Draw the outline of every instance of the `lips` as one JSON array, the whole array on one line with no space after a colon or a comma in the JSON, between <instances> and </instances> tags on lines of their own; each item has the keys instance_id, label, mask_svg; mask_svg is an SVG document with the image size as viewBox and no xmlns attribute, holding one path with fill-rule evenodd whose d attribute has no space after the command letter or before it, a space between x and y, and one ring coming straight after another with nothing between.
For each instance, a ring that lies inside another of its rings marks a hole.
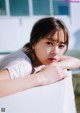
<instances>
[{"instance_id":1,"label":"lips","mask_svg":"<svg viewBox=\"0 0 80 113\"><path fill-rule=\"evenodd\" d=\"M57 59L52 57L48 59L51 61L57 61Z\"/></svg>"}]
</instances>

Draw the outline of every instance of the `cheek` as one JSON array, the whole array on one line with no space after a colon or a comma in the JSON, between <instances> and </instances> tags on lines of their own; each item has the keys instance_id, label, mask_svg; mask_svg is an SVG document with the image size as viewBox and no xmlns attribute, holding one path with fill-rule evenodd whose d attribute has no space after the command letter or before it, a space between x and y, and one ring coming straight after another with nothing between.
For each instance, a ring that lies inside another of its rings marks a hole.
<instances>
[{"instance_id":1,"label":"cheek","mask_svg":"<svg viewBox=\"0 0 80 113\"><path fill-rule=\"evenodd\" d=\"M64 55L65 51L64 50L60 50L59 52L59 56L60 58Z\"/></svg>"},{"instance_id":2,"label":"cheek","mask_svg":"<svg viewBox=\"0 0 80 113\"><path fill-rule=\"evenodd\" d=\"M41 45L41 47L40 45L37 49L39 53L40 51L40 54L47 54L49 51L46 47Z\"/></svg>"},{"instance_id":3,"label":"cheek","mask_svg":"<svg viewBox=\"0 0 80 113\"><path fill-rule=\"evenodd\" d=\"M58 55L58 61L60 61L61 57L62 59L63 53L60 52Z\"/></svg>"},{"instance_id":4,"label":"cheek","mask_svg":"<svg viewBox=\"0 0 80 113\"><path fill-rule=\"evenodd\" d=\"M39 46L37 48L36 46L35 53L38 58L39 56L42 57L40 56L44 54L44 50L43 47Z\"/></svg>"}]
</instances>

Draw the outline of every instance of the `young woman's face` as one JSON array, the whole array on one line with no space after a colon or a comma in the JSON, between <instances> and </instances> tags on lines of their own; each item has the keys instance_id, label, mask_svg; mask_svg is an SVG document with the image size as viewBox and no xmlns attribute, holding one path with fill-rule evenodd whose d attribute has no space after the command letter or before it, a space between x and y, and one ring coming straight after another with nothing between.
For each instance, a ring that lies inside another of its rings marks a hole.
<instances>
[{"instance_id":1,"label":"young woman's face","mask_svg":"<svg viewBox=\"0 0 80 113\"><path fill-rule=\"evenodd\" d=\"M57 30L54 35L55 36L49 37L51 36L48 36L42 39L38 42L32 47L34 49L36 57L37 57L37 61L38 59L41 63L42 64L47 65L53 63L55 63L59 61L66 50L66 48L67 48L65 43L64 42L64 34L62 30L58 32ZM60 41L58 42L57 40L59 34L60 37Z\"/></svg>"}]
</instances>

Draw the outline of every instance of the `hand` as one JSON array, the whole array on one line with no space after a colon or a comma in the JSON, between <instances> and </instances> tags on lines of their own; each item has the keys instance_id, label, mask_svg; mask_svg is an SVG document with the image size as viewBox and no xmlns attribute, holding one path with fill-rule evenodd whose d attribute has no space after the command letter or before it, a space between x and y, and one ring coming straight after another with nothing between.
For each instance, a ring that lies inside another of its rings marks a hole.
<instances>
[{"instance_id":1,"label":"hand","mask_svg":"<svg viewBox=\"0 0 80 113\"><path fill-rule=\"evenodd\" d=\"M45 66L45 68L42 68L39 73L39 79L40 85L46 85L54 83L65 78L66 76L67 78L67 73L58 66L56 65L47 65L49 66Z\"/></svg>"}]
</instances>

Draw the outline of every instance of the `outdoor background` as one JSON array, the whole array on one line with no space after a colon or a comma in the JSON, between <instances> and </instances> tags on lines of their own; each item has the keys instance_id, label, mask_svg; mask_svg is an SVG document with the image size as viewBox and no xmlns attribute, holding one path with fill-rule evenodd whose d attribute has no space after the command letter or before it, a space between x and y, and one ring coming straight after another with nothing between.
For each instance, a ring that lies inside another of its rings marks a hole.
<instances>
[{"instance_id":1,"label":"outdoor background","mask_svg":"<svg viewBox=\"0 0 80 113\"><path fill-rule=\"evenodd\" d=\"M35 22L39 19L45 17L54 16L54 17L62 19L66 24L68 28L70 41L69 44L69 50L67 54L80 58L80 12L79 14L80 8L80 0L0 0L0 57L1 57L20 48L26 43L29 41L31 29ZM73 81L75 96L76 104L78 113L80 113L80 69L73 71Z\"/></svg>"}]
</instances>

